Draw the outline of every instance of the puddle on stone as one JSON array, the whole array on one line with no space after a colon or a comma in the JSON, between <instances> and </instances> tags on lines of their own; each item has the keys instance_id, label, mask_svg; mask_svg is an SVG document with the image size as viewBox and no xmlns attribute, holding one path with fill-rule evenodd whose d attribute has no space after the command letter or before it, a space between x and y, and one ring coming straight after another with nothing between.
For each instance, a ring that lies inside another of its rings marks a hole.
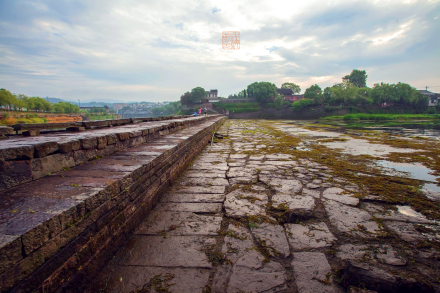
<instances>
[{"instance_id":1,"label":"puddle on stone","mask_svg":"<svg viewBox=\"0 0 440 293\"><path fill-rule=\"evenodd\" d=\"M398 172L404 172L408 174L410 178L431 182L433 183L425 183L423 187L425 190L433 192L440 192L440 187L436 185L437 179L436 181L437 177L431 174L432 170L426 167L419 163L398 163L384 160L380 160L375 162L382 167L386 168L387 172L384 174L393 175L400 175L390 169L392 169Z\"/></svg>"},{"instance_id":2,"label":"puddle on stone","mask_svg":"<svg viewBox=\"0 0 440 293\"><path fill-rule=\"evenodd\" d=\"M412 209L410 206L401 206L397 205L398 212L402 214L407 216L414 217L422 219L426 219L426 217Z\"/></svg>"}]
</instances>

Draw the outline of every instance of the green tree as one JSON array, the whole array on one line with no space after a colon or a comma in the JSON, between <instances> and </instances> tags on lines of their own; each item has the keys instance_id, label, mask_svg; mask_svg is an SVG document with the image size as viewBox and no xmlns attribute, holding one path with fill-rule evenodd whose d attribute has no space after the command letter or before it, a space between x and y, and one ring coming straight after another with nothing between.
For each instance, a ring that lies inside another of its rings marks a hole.
<instances>
[{"instance_id":1,"label":"green tree","mask_svg":"<svg viewBox=\"0 0 440 293\"><path fill-rule=\"evenodd\" d=\"M276 87L275 84L268 82L255 82L247 86L247 94L251 97L256 99L257 101L262 102L268 102L273 101L275 97L277 97Z\"/></svg>"},{"instance_id":2,"label":"green tree","mask_svg":"<svg viewBox=\"0 0 440 293\"><path fill-rule=\"evenodd\" d=\"M196 87L191 90L191 97L190 99L192 103L199 103L203 102L203 101L206 96L206 91L201 87Z\"/></svg>"},{"instance_id":3,"label":"green tree","mask_svg":"<svg viewBox=\"0 0 440 293\"><path fill-rule=\"evenodd\" d=\"M315 101L315 103L320 104L322 104L323 100L322 90L319 85L315 84L306 89L304 96L305 99L311 99Z\"/></svg>"},{"instance_id":4,"label":"green tree","mask_svg":"<svg viewBox=\"0 0 440 293\"><path fill-rule=\"evenodd\" d=\"M183 105L188 105L190 103L191 97L191 93L189 92L187 92L183 94L180 98L180 104Z\"/></svg>"},{"instance_id":5,"label":"green tree","mask_svg":"<svg viewBox=\"0 0 440 293\"><path fill-rule=\"evenodd\" d=\"M0 106L12 106L13 96L11 92L7 90L2 88L1 90L0 88Z\"/></svg>"},{"instance_id":6,"label":"green tree","mask_svg":"<svg viewBox=\"0 0 440 293\"><path fill-rule=\"evenodd\" d=\"M274 101L274 102L276 109L280 110L283 104L284 100L281 96L277 96Z\"/></svg>"},{"instance_id":7,"label":"green tree","mask_svg":"<svg viewBox=\"0 0 440 293\"><path fill-rule=\"evenodd\" d=\"M366 75L366 71L364 70L360 70L354 69L350 74L343 77L343 82L347 82L351 83L360 88L365 87L366 87L366 80L368 76Z\"/></svg>"},{"instance_id":8,"label":"green tree","mask_svg":"<svg viewBox=\"0 0 440 293\"><path fill-rule=\"evenodd\" d=\"M288 82L284 83L283 83L281 87L283 89L290 89L295 93L299 94L301 91L301 90L300 86L294 83Z\"/></svg>"}]
</instances>

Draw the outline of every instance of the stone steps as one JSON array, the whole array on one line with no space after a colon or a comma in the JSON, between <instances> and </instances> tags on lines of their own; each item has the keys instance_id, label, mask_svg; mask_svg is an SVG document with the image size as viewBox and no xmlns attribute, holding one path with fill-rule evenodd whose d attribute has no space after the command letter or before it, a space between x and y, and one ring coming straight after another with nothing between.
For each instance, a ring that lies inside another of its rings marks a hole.
<instances>
[{"instance_id":1,"label":"stone steps","mask_svg":"<svg viewBox=\"0 0 440 293\"><path fill-rule=\"evenodd\" d=\"M89 284L94 276L111 258L155 205L160 195L180 174L210 139L213 133L224 120L224 116L212 115L211 116L142 123L64 136L43 136L21 140L20 146L9 143L1 148L3 162L9 164L26 164L33 166L40 161L40 173L32 172L38 169L28 169L28 182L3 191L0 198L0 292L55 292L62 289L80 291L80 284ZM58 163L55 170L47 169L49 165ZM51 176L43 173L48 170L52 170Z\"/></svg>"}]
</instances>

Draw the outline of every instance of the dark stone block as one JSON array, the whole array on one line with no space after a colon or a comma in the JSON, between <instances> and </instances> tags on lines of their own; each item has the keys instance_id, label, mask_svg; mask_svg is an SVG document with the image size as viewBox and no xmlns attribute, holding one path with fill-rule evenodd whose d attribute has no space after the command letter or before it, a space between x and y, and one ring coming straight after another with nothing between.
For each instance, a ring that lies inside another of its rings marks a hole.
<instances>
[{"instance_id":1,"label":"dark stone block","mask_svg":"<svg viewBox=\"0 0 440 293\"><path fill-rule=\"evenodd\" d=\"M34 145L34 157L38 158L42 158L45 157L50 154L54 153L59 150L59 147L57 142L53 141L48 141L50 142L45 142L37 144Z\"/></svg>"},{"instance_id":2,"label":"dark stone block","mask_svg":"<svg viewBox=\"0 0 440 293\"><path fill-rule=\"evenodd\" d=\"M31 161L0 161L0 190L4 190L27 182L32 181Z\"/></svg>"},{"instance_id":3,"label":"dark stone block","mask_svg":"<svg viewBox=\"0 0 440 293\"><path fill-rule=\"evenodd\" d=\"M34 156L34 150L33 146L27 145L21 145L15 146L9 145L5 145L0 148L0 158L6 161L12 160L23 159L32 159Z\"/></svg>"}]
</instances>

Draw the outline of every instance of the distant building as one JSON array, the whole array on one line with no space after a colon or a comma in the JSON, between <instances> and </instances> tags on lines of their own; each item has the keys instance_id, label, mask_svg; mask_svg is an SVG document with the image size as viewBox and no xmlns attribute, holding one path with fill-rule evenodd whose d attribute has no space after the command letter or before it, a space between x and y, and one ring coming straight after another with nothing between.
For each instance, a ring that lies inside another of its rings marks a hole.
<instances>
[{"instance_id":1,"label":"distant building","mask_svg":"<svg viewBox=\"0 0 440 293\"><path fill-rule=\"evenodd\" d=\"M207 96L208 99L213 98L215 98L215 100L218 96L218 90L216 89L212 89L208 92L206 92Z\"/></svg>"},{"instance_id":2,"label":"distant building","mask_svg":"<svg viewBox=\"0 0 440 293\"><path fill-rule=\"evenodd\" d=\"M283 89L277 88L277 92L279 96L283 96L285 101L286 100L292 102L297 101L301 99L304 99L304 96L302 95L295 95L292 89Z\"/></svg>"},{"instance_id":3,"label":"distant building","mask_svg":"<svg viewBox=\"0 0 440 293\"><path fill-rule=\"evenodd\" d=\"M428 105L429 106L435 106L439 105L440 94L436 93L433 93L429 91L425 90L418 90L420 93L429 98Z\"/></svg>"},{"instance_id":4,"label":"distant building","mask_svg":"<svg viewBox=\"0 0 440 293\"><path fill-rule=\"evenodd\" d=\"M206 96L204 100L205 103L216 103L220 101L218 98L218 90L216 89L211 89L211 90L206 92Z\"/></svg>"},{"instance_id":5,"label":"distant building","mask_svg":"<svg viewBox=\"0 0 440 293\"><path fill-rule=\"evenodd\" d=\"M289 96L285 96L284 99L288 101L293 102L303 99L305 99L304 96L305 95L291 95Z\"/></svg>"},{"instance_id":6,"label":"distant building","mask_svg":"<svg viewBox=\"0 0 440 293\"><path fill-rule=\"evenodd\" d=\"M127 104L125 103L114 103L113 106L113 111L114 109L117 113L117 111L122 109L123 108L127 106Z\"/></svg>"}]
</instances>

